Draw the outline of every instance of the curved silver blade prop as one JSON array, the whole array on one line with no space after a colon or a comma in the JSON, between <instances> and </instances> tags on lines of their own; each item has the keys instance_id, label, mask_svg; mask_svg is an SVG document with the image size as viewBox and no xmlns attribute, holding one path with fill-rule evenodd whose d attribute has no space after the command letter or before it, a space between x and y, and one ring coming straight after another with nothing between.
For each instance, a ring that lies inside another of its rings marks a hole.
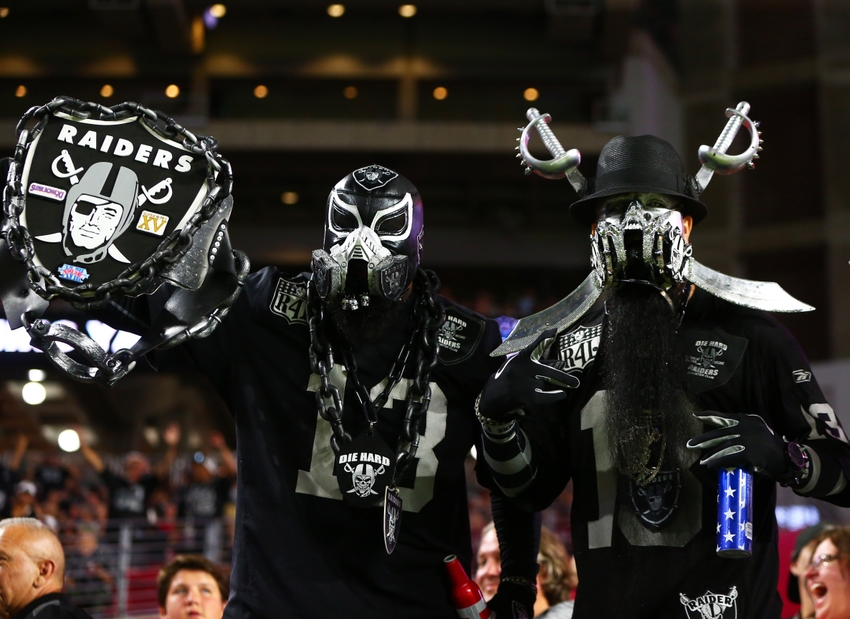
<instances>
[{"instance_id":1,"label":"curved silver blade prop","mask_svg":"<svg viewBox=\"0 0 850 619\"><path fill-rule=\"evenodd\" d=\"M137 359L152 349L209 333L227 312L249 270L246 256L230 248L226 227L232 207L232 174L229 163L218 152L218 142L210 136L197 136L162 113L128 101L112 107L59 96L46 105L31 107L17 124L17 142L13 157L0 161L6 172L0 214L0 294L11 328L25 327L34 346L43 350L53 364L75 379L111 384L131 369ZM119 298L153 294L165 281L175 285L159 323L132 348L108 354L86 335L42 318L50 300L60 298L83 310L97 309ZM73 356L60 352L59 343L71 347Z\"/></svg>"},{"instance_id":2,"label":"curved silver blade prop","mask_svg":"<svg viewBox=\"0 0 850 619\"><path fill-rule=\"evenodd\" d=\"M577 168L581 160L580 152L576 149L566 151L555 136L548 124L551 120L551 116L547 114L541 115L536 108L529 108L526 113L529 123L525 128L518 128L522 132L521 137L516 139L521 143L515 148L520 151L517 155L525 169L526 174L533 172L545 178L552 179L558 179L566 177L577 193L583 194L586 189L586 180ZM532 127L536 129L546 147L553 156L552 160L544 161L533 157L528 149L529 133Z\"/></svg>"},{"instance_id":3,"label":"curved silver blade prop","mask_svg":"<svg viewBox=\"0 0 850 619\"><path fill-rule=\"evenodd\" d=\"M702 190L706 188L715 172L726 175L734 173L746 167L754 170L755 165L754 160L759 158L758 152L762 150L761 132L757 130L760 123L751 121L747 115L750 109L749 102L743 101L737 105L735 109L727 108L726 113L729 120L712 148L702 144L698 150L698 158L703 165L694 177ZM742 125L750 132L750 145L744 152L738 155L728 155L727 151Z\"/></svg>"},{"instance_id":4,"label":"curved silver blade prop","mask_svg":"<svg viewBox=\"0 0 850 619\"><path fill-rule=\"evenodd\" d=\"M777 283L738 278L721 273L703 265L692 258L687 268L686 279L703 290L728 302L745 307L767 311L783 313L796 313L814 311L814 307L800 301L789 294Z\"/></svg>"},{"instance_id":5,"label":"curved silver blade prop","mask_svg":"<svg viewBox=\"0 0 850 619\"><path fill-rule=\"evenodd\" d=\"M577 288L559 302L542 311L519 320L514 329L506 340L492 352L490 356L500 356L519 351L536 341L540 334L555 327L557 334L567 329L586 313L602 293L602 289L595 284L597 280L595 272L591 272Z\"/></svg>"},{"instance_id":6,"label":"curved silver blade prop","mask_svg":"<svg viewBox=\"0 0 850 619\"><path fill-rule=\"evenodd\" d=\"M746 102L740 102L735 109L726 109L728 121L713 147L701 146L697 154L703 165L693 180L704 190L715 173L731 174L747 167L752 169L762 147L761 133L756 122L751 121L748 116L750 105ZM684 270L687 280L707 292L736 305L773 312L793 313L811 311L816 308L799 301L787 293L779 284L732 277L706 267L688 255ZM540 312L519 320L514 330L491 355L500 356L519 351L536 340L542 332L554 327L559 334L578 321L600 297L605 288L603 280L593 270L578 288L554 305ZM587 181L576 168L581 158L577 150L565 151L548 127L549 115L542 115L533 107L526 112L530 122L523 131L518 149L527 173L534 172L545 178L568 178L579 195L584 195ZM529 154L527 147L529 130L535 126L554 159L549 161L540 161ZM750 132L750 146L740 155L728 155L727 151L742 126Z\"/></svg>"}]
</instances>

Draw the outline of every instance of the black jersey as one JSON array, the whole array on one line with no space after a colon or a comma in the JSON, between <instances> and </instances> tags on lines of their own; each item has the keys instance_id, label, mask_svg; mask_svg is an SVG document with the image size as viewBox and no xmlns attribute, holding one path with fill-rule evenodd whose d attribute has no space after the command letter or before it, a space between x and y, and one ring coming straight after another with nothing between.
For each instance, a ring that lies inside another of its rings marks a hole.
<instances>
[{"instance_id":1,"label":"black jersey","mask_svg":"<svg viewBox=\"0 0 850 619\"><path fill-rule=\"evenodd\" d=\"M230 598L225 611L225 618L338 618L453 617L443 558L455 553L469 569L472 555L467 504L464 461L480 433L473 402L498 363L488 355L500 341L497 323L438 297L448 317L440 333L439 361L430 374L431 401L421 428L417 457L399 483L403 506L399 542L392 555L386 553L383 542L383 507L355 508L344 502L333 471L334 455L330 445L331 425L319 416L315 392L321 380L311 372L306 307L306 275L288 279L271 267L250 275L241 294L224 323L211 335L159 356L163 366L185 363L187 354L220 392L236 419L239 464L236 527ZM404 321L398 329L388 329L384 340L354 351L360 380L370 391L384 381L407 338ZM407 389L412 375L409 367L380 412L376 430L394 451L402 430ZM343 397L343 426L354 438L366 429L366 420L344 366L335 364L329 376Z\"/></svg>"},{"instance_id":2,"label":"black jersey","mask_svg":"<svg viewBox=\"0 0 850 619\"><path fill-rule=\"evenodd\" d=\"M691 617L779 619L782 604L777 590L778 568L775 482L759 475L754 476L753 555L747 559L720 558L716 554L717 506L717 473L699 465L696 452L683 455L686 468L660 476L645 488L639 488L615 470L608 446L605 396L596 359L604 327L602 308L596 308L562 334L549 351L582 381L578 389L569 392L568 399L550 407L536 409L520 421L523 432L515 448L521 451L528 440L536 476L525 490L515 493L538 509L544 508L562 491L570 477L575 485L571 517L573 541L580 580L575 609L575 619L605 617L630 618ZM689 386L697 401L696 409L760 415L776 433L806 445L815 464L809 483L798 492L845 506L850 502L846 480L850 475L850 450L845 433L813 377L808 362L792 336L769 314L736 306L697 290L686 312L680 333L686 347ZM694 436L704 431L695 421ZM484 444L489 456L496 451ZM503 461L511 454L499 454Z\"/></svg>"}]
</instances>

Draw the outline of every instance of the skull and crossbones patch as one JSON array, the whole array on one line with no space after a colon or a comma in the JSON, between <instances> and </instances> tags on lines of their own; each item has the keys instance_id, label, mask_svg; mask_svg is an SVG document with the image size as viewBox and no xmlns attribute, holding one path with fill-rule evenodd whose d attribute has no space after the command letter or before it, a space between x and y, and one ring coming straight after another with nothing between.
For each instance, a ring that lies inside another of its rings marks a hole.
<instances>
[{"instance_id":1,"label":"skull and crossbones patch","mask_svg":"<svg viewBox=\"0 0 850 619\"><path fill-rule=\"evenodd\" d=\"M371 435L367 432L341 448L336 460L334 470L342 495L349 504L358 507L370 507L378 504L383 500L385 490L392 479L395 467L395 456L386 444L377 434Z\"/></svg>"}]
</instances>

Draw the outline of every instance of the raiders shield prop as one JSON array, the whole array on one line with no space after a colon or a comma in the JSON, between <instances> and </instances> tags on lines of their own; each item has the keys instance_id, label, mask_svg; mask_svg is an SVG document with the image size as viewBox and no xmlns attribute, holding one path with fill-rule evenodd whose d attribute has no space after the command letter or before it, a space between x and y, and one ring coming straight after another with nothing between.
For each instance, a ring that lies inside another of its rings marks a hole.
<instances>
[{"instance_id":1,"label":"raiders shield prop","mask_svg":"<svg viewBox=\"0 0 850 619\"><path fill-rule=\"evenodd\" d=\"M45 106L31 108L17 125L18 139L14 157L8 161L2 218L3 242L13 260L24 267L24 277L0 276L0 292L11 327L26 326L34 343L73 377L88 380L96 370L82 370L69 356L60 356L56 342L68 344L95 366L106 368L107 359L82 336L39 319L50 299L62 298L83 309L99 307L116 297L149 294L167 281L185 290L202 291L212 272L223 271L234 275L232 283L201 295L203 310L176 311L180 318L143 339L147 351L193 327L199 332L198 319L230 298L237 287L236 274L245 266L226 241L226 222L230 212L232 176L228 162L219 155L215 139L194 135L167 116L132 102L110 108L61 96ZM127 352L107 365L115 369L132 363ZM183 298L175 304L185 307L198 305L198 298ZM0 261L10 262L0 247ZM208 333L215 323L203 325Z\"/></svg>"}]
</instances>

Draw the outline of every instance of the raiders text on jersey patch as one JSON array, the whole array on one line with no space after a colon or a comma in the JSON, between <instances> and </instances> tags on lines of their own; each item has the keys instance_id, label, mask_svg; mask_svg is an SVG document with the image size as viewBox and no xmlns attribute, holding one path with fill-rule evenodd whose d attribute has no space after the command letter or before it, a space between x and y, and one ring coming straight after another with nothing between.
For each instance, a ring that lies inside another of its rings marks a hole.
<instances>
[{"instance_id":1,"label":"raiders text on jersey patch","mask_svg":"<svg viewBox=\"0 0 850 619\"><path fill-rule=\"evenodd\" d=\"M297 284L280 277L276 286L270 305L270 309L273 313L283 317L291 324L306 324L306 283Z\"/></svg>"},{"instance_id":2,"label":"raiders text on jersey patch","mask_svg":"<svg viewBox=\"0 0 850 619\"><path fill-rule=\"evenodd\" d=\"M737 616L737 600L738 594L737 589L734 585L727 594L715 594L706 589L706 593L694 599L690 599L684 594L680 593L680 602L684 606L687 617L695 619L735 619Z\"/></svg>"},{"instance_id":3,"label":"raiders text on jersey patch","mask_svg":"<svg viewBox=\"0 0 850 619\"><path fill-rule=\"evenodd\" d=\"M558 359L565 363L564 370L566 371L582 369L594 360L599 347L602 328L602 324L587 327L581 326L567 334L560 336L558 346Z\"/></svg>"},{"instance_id":4,"label":"raiders text on jersey patch","mask_svg":"<svg viewBox=\"0 0 850 619\"><path fill-rule=\"evenodd\" d=\"M718 329L710 332L700 331L685 331L682 335L686 345L686 355L688 379L694 393L699 393L724 384L730 379L736 370L742 358L747 346L747 339L733 336Z\"/></svg>"},{"instance_id":5,"label":"raiders text on jersey patch","mask_svg":"<svg viewBox=\"0 0 850 619\"><path fill-rule=\"evenodd\" d=\"M446 365L456 364L468 358L478 346L484 331L485 323L480 319L458 312L452 308L446 307L446 319L438 334L438 339L440 347L439 354L440 360Z\"/></svg>"}]
</instances>

